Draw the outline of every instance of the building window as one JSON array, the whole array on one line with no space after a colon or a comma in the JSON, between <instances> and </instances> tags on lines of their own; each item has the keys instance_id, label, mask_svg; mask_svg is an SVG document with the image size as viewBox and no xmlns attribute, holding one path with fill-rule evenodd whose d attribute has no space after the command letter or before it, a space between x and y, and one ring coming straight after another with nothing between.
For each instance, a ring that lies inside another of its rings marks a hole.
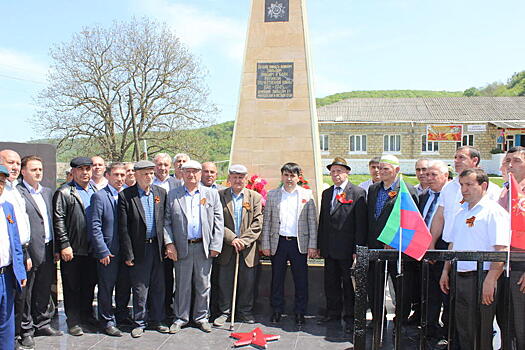
<instances>
[{"instance_id":1,"label":"building window","mask_svg":"<svg viewBox=\"0 0 525 350\"><path fill-rule=\"evenodd\" d=\"M349 138L350 145L349 150L350 153L366 153L367 149L367 136L365 135L351 135Z\"/></svg>"},{"instance_id":2,"label":"building window","mask_svg":"<svg viewBox=\"0 0 525 350\"><path fill-rule=\"evenodd\" d=\"M428 141L427 143L427 135L422 135L421 137L422 153L438 153L439 151L439 143L435 141Z\"/></svg>"},{"instance_id":3,"label":"building window","mask_svg":"<svg viewBox=\"0 0 525 350\"><path fill-rule=\"evenodd\" d=\"M462 142L457 142L457 148L464 146L474 146L474 135L470 134L464 134L462 140Z\"/></svg>"},{"instance_id":4,"label":"building window","mask_svg":"<svg viewBox=\"0 0 525 350\"><path fill-rule=\"evenodd\" d=\"M328 135L324 134L320 135L320 147L322 152L328 152L329 150Z\"/></svg>"},{"instance_id":5,"label":"building window","mask_svg":"<svg viewBox=\"0 0 525 350\"><path fill-rule=\"evenodd\" d=\"M400 135L384 135L384 152L394 152L399 153L400 151L401 138Z\"/></svg>"}]
</instances>

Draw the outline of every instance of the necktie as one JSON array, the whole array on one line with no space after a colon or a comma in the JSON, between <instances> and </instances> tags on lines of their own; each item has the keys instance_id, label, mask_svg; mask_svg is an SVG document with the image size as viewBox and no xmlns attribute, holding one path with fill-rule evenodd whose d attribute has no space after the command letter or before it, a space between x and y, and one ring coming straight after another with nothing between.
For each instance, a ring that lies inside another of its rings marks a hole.
<instances>
[{"instance_id":1,"label":"necktie","mask_svg":"<svg viewBox=\"0 0 525 350\"><path fill-rule=\"evenodd\" d=\"M434 192L434 196L433 200L430 205L424 219L425 223L429 229L430 227L430 222L438 199L440 194L439 192Z\"/></svg>"},{"instance_id":2,"label":"necktie","mask_svg":"<svg viewBox=\"0 0 525 350\"><path fill-rule=\"evenodd\" d=\"M332 212L336 206L337 202L337 197L340 193L341 191L341 187L338 186L334 188L334 195L332 203Z\"/></svg>"}]
</instances>

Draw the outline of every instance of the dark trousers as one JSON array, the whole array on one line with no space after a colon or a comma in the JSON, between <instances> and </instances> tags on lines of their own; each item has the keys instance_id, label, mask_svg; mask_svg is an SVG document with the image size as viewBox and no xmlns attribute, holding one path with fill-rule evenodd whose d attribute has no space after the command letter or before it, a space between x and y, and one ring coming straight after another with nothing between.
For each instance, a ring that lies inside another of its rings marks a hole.
<instances>
[{"instance_id":1,"label":"dark trousers","mask_svg":"<svg viewBox=\"0 0 525 350\"><path fill-rule=\"evenodd\" d=\"M210 303L210 311L212 319L219 316L221 312L219 308L219 291L220 269L220 265L217 259L213 259L211 275Z\"/></svg>"},{"instance_id":2,"label":"dark trousers","mask_svg":"<svg viewBox=\"0 0 525 350\"><path fill-rule=\"evenodd\" d=\"M106 266L97 261L98 285L98 292L97 297L98 307L98 318L103 328L116 325L115 315L114 314L112 304L112 297L117 281L121 264L120 257L113 257L107 266ZM122 309L123 305L118 305L119 299L116 297L117 309ZM127 303L126 305L123 307L127 307Z\"/></svg>"},{"instance_id":3,"label":"dark trousers","mask_svg":"<svg viewBox=\"0 0 525 350\"><path fill-rule=\"evenodd\" d=\"M271 305L274 311L280 313L284 312L284 285L288 261L290 262L292 274L294 282L295 292L295 299L294 312L298 314L302 314L306 313L308 298L308 276L307 255L300 253L297 245L298 243L296 239L287 240L285 237L281 236L279 242L275 255L271 256L272 268L271 299Z\"/></svg>"},{"instance_id":4,"label":"dark trousers","mask_svg":"<svg viewBox=\"0 0 525 350\"><path fill-rule=\"evenodd\" d=\"M456 292L455 321L460 347L463 350L470 350L479 349L483 350L492 349L493 333L493 321L495 316L497 303L497 295L499 291L501 283L501 278L498 282L498 287L496 291L495 301L490 305L483 305L477 296L477 281L476 272L465 276L459 272L456 280ZM481 343L476 348L476 343L475 330L477 326L474 322L474 318L479 308L480 314L480 325Z\"/></svg>"},{"instance_id":5,"label":"dark trousers","mask_svg":"<svg viewBox=\"0 0 525 350\"><path fill-rule=\"evenodd\" d=\"M153 323L160 323L164 318L165 279L163 266L160 257L157 241L155 240L151 243L145 243L145 251L144 258L140 261L135 261L135 265L130 268L130 277L133 294L133 319L137 327L145 328L149 319ZM148 296L150 296L149 310L147 310L147 304Z\"/></svg>"},{"instance_id":6,"label":"dark trousers","mask_svg":"<svg viewBox=\"0 0 525 350\"><path fill-rule=\"evenodd\" d=\"M14 349L15 330L14 323L14 305L16 280L13 272L10 267L6 272L0 275L0 347L3 349Z\"/></svg>"},{"instance_id":7,"label":"dark trousers","mask_svg":"<svg viewBox=\"0 0 525 350\"><path fill-rule=\"evenodd\" d=\"M252 315L253 311L255 278L256 272L256 267L248 267L241 255L239 262L236 302L236 313L240 315ZM234 280L235 264L236 259L233 255L227 265L218 265L220 278L218 287L219 293L218 299L219 303L219 309L221 314L230 314L232 305L233 285Z\"/></svg>"},{"instance_id":8,"label":"dark trousers","mask_svg":"<svg viewBox=\"0 0 525 350\"><path fill-rule=\"evenodd\" d=\"M115 316L117 324L123 323L126 320L130 319L130 313L128 307L131 297L130 267L127 266L121 259L115 289L115 301L116 305Z\"/></svg>"},{"instance_id":9,"label":"dark trousers","mask_svg":"<svg viewBox=\"0 0 525 350\"><path fill-rule=\"evenodd\" d=\"M498 294L498 302L496 316L498 324L501 330L502 342L502 350L513 349L507 342L507 334L510 333L511 339L515 344L516 349L525 349L525 294L520 291L520 285L517 283L525 271L510 271L510 291L507 291L507 285L504 278L501 278L501 288ZM510 298L508 306L505 296L509 292Z\"/></svg>"},{"instance_id":10,"label":"dark trousers","mask_svg":"<svg viewBox=\"0 0 525 350\"><path fill-rule=\"evenodd\" d=\"M165 314L167 318L173 318L174 282L174 269L173 262L170 258L165 258L163 262L164 266L165 282Z\"/></svg>"},{"instance_id":11,"label":"dark trousers","mask_svg":"<svg viewBox=\"0 0 525 350\"><path fill-rule=\"evenodd\" d=\"M342 312L346 322L352 322L354 318L354 300L355 296L351 278L351 273L352 259L334 259L327 256L324 260L324 287L326 298L326 307L327 305L326 315L340 317Z\"/></svg>"},{"instance_id":12,"label":"dark trousers","mask_svg":"<svg viewBox=\"0 0 525 350\"><path fill-rule=\"evenodd\" d=\"M441 291L439 284L443 269L444 261L438 261L429 266L428 295L428 302L427 323L429 328L428 333L433 336L440 337L446 336L448 333L449 297ZM441 316L441 321L443 324L443 329L440 325L440 315L443 307L443 312Z\"/></svg>"},{"instance_id":13,"label":"dark trousers","mask_svg":"<svg viewBox=\"0 0 525 350\"><path fill-rule=\"evenodd\" d=\"M96 262L94 258L87 256L83 256L75 255L73 259L69 262L61 261L60 265L62 278L65 314L67 318L66 322L69 328L87 320L93 318L93 311L92 304L94 296L94 290L97 280Z\"/></svg>"},{"instance_id":14,"label":"dark trousers","mask_svg":"<svg viewBox=\"0 0 525 350\"><path fill-rule=\"evenodd\" d=\"M403 325L407 323L410 312L412 280L415 266L413 262L403 262L402 266L403 280L403 287L402 306L403 310L401 324ZM368 293L369 305L371 309L373 318L375 319L381 317L381 310L375 310L376 293L381 290L381 299L384 294L384 280L379 281L379 284L376 285L376 278L377 274L384 273L384 271L377 271L375 263L371 263L369 266L367 286L368 288ZM398 275L397 270L397 261L389 261L387 266L388 274L392 279L396 296L398 293L397 281L396 276Z\"/></svg>"},{"instance_id":15,"label":"dark trousers","mask_svg":"<svg viewBox=\"0 0 525 350\"><path fill-rule=\"evenodd\" d=\"M53 314L49 308L49 304L51 295L51 287L56 281L55 273L56 269L53 253L53 241L51 241L45 245L45 260L34 269L34 279L33 283L30 287L31 293L31 312L34 329L41 329L50 325ZM33 335L33 329L28 333Z\"/></svg>"},{"instance_id":16,"label":"dark trousers","mask_svg":"<svg viewBox=\"0 0 525 350\"><path fill-rule=\"evenodd\" d=\"M31 301L31 290L34 283L34 271L32 268L30 271L26 272L27 278L26 286L21 289L16 291L15 298L15 336L28 335L29 331L33 328L30 305ZM24 261L27 259L24 255Z\"/></svg>"}]
</instances>

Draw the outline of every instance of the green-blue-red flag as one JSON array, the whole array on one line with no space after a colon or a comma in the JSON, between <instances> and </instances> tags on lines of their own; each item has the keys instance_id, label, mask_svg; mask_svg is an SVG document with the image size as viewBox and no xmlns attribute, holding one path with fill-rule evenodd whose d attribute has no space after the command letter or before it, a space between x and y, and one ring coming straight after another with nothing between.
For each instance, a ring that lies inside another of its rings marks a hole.
<instances>
[{"instance_id":1,"label":"green-blue-red flag","mask_svg":"<svg viewBox=\"0 0 525 350\"><path fill-rule=\"evenodd\" d=\"M420 260L427 251L432 239L431 235L407 187L402 178L400 178L400 193L398 193L394 206L383 230L378 238L378 240L396 249L400 250L404 253L415 259Z\"/></svg>"}]
</instances>

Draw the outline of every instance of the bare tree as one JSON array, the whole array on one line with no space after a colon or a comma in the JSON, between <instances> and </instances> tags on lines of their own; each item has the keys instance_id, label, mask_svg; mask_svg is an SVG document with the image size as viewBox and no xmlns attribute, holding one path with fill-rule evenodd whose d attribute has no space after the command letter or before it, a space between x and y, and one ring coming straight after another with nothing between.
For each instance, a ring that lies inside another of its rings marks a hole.
<instances>
[{"instance_id":1,"label":"bare tree","mask_svg":"<svg viewBox=\"0 0 525 350\"><path fill-rule=\"evenodd\" d=\"M133 19L129 22L115 22L111 28L92 27L75 34L70 42L56 45L50 52L53 61L48 78L48 86L40 92L37 98L39 109L33 120L36 129L46 131L46 136L59 138L59 147L64 147L80 140L83 144L90 145L105 157L112 160L122 160L131 153L134 159L138 159L142 141L146 140L151 149L157 151L177 146L176 134L182 130L205 125L216 112L216 107L209 101L207 88L204 82L205 73L199 62L166 26L144 18L140 20Z\"/></svg>"}]
</instances>

